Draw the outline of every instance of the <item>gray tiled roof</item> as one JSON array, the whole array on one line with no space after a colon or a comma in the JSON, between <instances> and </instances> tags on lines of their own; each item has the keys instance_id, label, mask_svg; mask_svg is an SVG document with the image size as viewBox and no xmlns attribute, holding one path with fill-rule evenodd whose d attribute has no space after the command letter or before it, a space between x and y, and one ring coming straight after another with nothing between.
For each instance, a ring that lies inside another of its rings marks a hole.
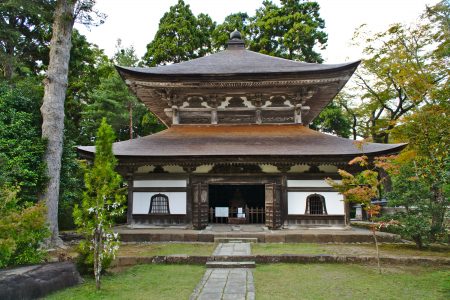
<instances>
[{"instance_id":1,"label":"gray tiled roof","mask_svg":"<svg viewBox=\"0 0 450 300\"><path fill-rule=\"evenodd\" d=\"M167 75L209 74L244 74L267 73L302 73L328 71L355 68L359 63L359 61L340 64L322 64L299 62L266 55L243 49L245 48L239 48L235 49L230 49L206 56L188 61L162 66L148 68L116 67L121 71L144 74Z\"/></svg>"},{"instance_id":2,"label":"gray tiled roof","mask_svg":"<svg viewBox=\"0 0 450 300\"><path fill-rule=\"evenodd\" d=\"M280 125L181 125L173 126L159 133L136 139L114 143L113 148L115 156L154 157L199 156L205 157L218 156L265 156L269 155L284 156L338 156L345 155L352 156L362 155L361 151L354 145L354 141L318 132L298 124ZM378 155L397 152L404 148L407 144L388 144L368 143L363 146L364 154L373 155ZM78 147L79 151L89 154L95 152L95 147L91 146Z\"/></svg>"}]
</instances>

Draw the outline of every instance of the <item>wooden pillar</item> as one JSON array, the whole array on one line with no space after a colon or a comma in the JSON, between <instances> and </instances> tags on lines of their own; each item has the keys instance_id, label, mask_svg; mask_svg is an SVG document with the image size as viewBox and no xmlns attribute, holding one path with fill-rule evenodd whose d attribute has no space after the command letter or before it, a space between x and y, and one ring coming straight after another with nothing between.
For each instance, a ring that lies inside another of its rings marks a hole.
<instances>
[{"instance_id":1,"label":"wooden pillar","mask_svg":"<svg viewBox=\"0 0 450 300\"><path fill-rule=\"evenodd\" d=\"M175 125L179 124L179 111L178 106L174 105L172 107L172 124Z\"/></svg>"},{"instance_id":2,"label":"wooden pillar","mask_svg":"<svg viewBox=\"0 0 450 300\"><path fill-rule=\"evenodd\" d=\"M260 108L257 108L255 112L255 118L256 124L260 124L262 123L261 110Z\"/></svg>"},{"instance_id":3,"label":"wooden pillar","mask_svg":"<svg viewBox=\"0 0 450 300\"><path fill-rule=\"evenodd\" d=\"M187 179L186 196L186 223L188 224L192 224L192 200L192 195L193 191L192 186L192 178L191 174L189 174Z\"/></svg>"},{"instance_id":4,"label":"wooden pillar","mask_svg":"<svg viewBox=\"0 0 450 300\"><path fill-rule=\"evenodd\" d=\"M294 122L297 124L302 124L302 104L296 104L294 110Z\"/></svg>"},{"instance_id":5,"label":"wooden pillar","mask_svg":"<svg viewBox=\"0 0 450 300\"><path fill-rule=\"evenodd\" d=\"M287 176L285 175L283 175L281 181L281 224L287 224L288 210L288 201L287 182Z\"/></svg>"},{"instance_id":6,"label":"wooden pillar","mask_svg":"<svg viewBox=\"0 0 450 300\"><path fill-rule=\"evenodd\" d=\"M270 229L279 229L281 226L281 203L280 199L281 191L280 185L277 185L273 183L265 184L265 225Z\"/></svg>"},{"instance_id":7,"label":"wooden pillar","mask_svg":"<svg viewBox=\"0 0 450 300\"><path fill-rule=\"evenodd\" d=\"M197 183L192 185L193 192L192 195L192 223L194 228L199 230L203 229L207 226L208 222L208 185L203 183Z\"/></svg>"},{"instance_id":8,"label":"wooden pillar","mask_svg":"<svg viewBox=\"0 0 450 300\"><path fill-rule=\"evenodd\" d=\"M211 124L218 124L218 121L217 108L213 108L211 111Z\"/></svg>"},{"instance_id":9,"label":"wooden pillar","mask_svg":"<svg viewBox=\"0 0 450 300\"><path fill-rule=\"evenodd\" d=\"M128 176L127 180L128 186L128 199L127 204L128 202L127 211L127 225L132 225L132 219L133 201L133 178L132 176Z\"/></svg>"}]
</instances>

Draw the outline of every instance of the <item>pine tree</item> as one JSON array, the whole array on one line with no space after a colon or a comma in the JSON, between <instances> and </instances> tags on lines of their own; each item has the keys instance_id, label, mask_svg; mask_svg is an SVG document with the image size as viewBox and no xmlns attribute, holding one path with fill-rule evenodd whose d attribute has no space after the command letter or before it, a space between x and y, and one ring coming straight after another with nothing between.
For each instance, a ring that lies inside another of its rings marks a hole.
<instances>
[{"instance_id":1,"label":"pine tree","mask_svg":"<svg viewBox=\"0 0 450 300\"><path fill-rule=\"evenodd\" d=\"M97 289L100 289L100 279L101 273L106 263L110 262L114 257L119 245L118 235L111 230L114 223L114 217L118 216L124 213L124 209L122 205L125 201L125 197L121 191L121 184L122 178L115 170L117 162L112 150L112 144L115 139L113 130L104 117L98 131L96 142L96 152L93 166L86 171L85 178L85 185L86 189L83 196L81 207L75 206L74 212L75 224L79 227L79 231L83 234L85 239L80 245L80 253L86 257L89 263L92 259Z\"/></svg>"},{"instance_id":2,"label":"pine tree","mask_svg":"<svg viewBox=\"0 0 450 300\"><path fill-rule=\"evenodd\" d=\"M171 7L169 12L165 13L160 21L158 30L153 41L147 45L147 51L143 59L145 64L149 66L164 65L170 63L176 63L203 56L211 51L211 43L208 41L212 31L215 27L215 24L208 15L201 14L197 17L193 14L189 6L185 4L183 0L179 0L177 4ZM205 34L209 35L206 38Z\"/></svg>"}]
</instances>

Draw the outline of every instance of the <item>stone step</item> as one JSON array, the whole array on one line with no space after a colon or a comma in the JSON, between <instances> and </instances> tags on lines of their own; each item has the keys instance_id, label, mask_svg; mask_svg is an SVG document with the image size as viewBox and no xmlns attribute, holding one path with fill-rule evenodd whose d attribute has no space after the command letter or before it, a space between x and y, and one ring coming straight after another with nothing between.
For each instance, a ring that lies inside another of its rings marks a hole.
<instances>
[{"instance_id":1,"label":"stone step","mask_svg":"<svg viewBox=\"0 0 450 300\"><path fill-rule=\"evenodd\" d=\"M254 261L249 261L233 262L221 261L223 262L213 261L209 261L206 263L206 267L209 268L255 268L255 266L256 266Z\"/></svg>"},{"instance_id":2,"label":"stone step","mask_svg":"<svg viewBox=\"0 0 450 300\"><path fill-rule=\"evenodd\" d=\"M214 242L217 243L256 243L258 242L258 238L242 237L214 237Z\"/></svg>"},{"instance_id":3,"label":"stone step","mask_svg":"<svg viewBox=\"0 0 450 300\"><path fill-rule=\"evenodd\" d=\"M250 255L214 255L208 258L208 262L243 262L250 261L254 260L254 256Z\"/></svg>"}]
</instances>

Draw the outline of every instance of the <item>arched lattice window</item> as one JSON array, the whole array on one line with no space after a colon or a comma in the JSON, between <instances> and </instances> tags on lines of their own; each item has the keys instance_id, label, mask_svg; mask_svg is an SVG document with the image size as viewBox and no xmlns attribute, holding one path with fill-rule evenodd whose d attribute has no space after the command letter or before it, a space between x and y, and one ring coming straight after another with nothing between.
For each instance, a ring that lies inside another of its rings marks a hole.
<instances>
[{"instance_id":1,"label":"arched lattice window","mask_svg":"<svg viewBox=\"0 0 450 300\"><path fill-rule=\"evenodd\" d=\"M156 194L151 197L150 205L149 214L170 214L169 205L169 200L168 196L160 193Z\"/></svg>"},{"instance_id":2,"label":"arched lattice window","mask_svg":"<svg viewBox=\"0 0 450 300\"><path fill-rule=\"evenodd\" d=\"M306 207L305 214L318 215L326 215L327 213L324 196L323 196L319 194L312 194L307 197L306 202Z\"/></svg>"}]
</instances>

